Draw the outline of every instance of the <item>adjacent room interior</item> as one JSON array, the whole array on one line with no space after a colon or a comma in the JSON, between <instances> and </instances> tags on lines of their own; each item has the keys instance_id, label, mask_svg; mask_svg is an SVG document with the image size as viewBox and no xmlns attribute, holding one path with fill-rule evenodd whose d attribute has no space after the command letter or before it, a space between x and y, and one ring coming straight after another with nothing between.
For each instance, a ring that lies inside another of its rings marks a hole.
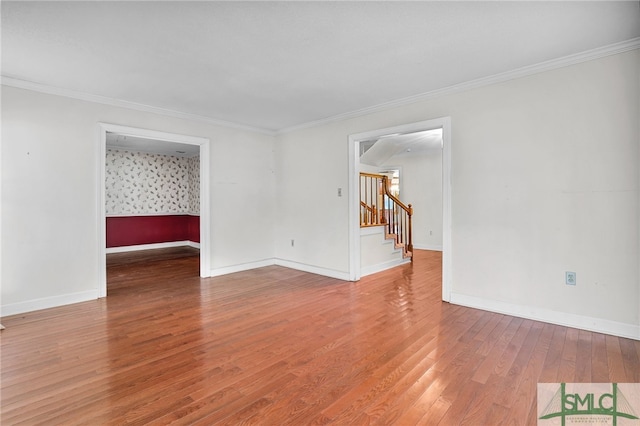
<instances>
[{"instance_id":1,"label":"adjacent room interior","mask_svg":"<svg viewBox=\"0 0 640 426\"><path fill-rule=\"evenodd\" d=\"M161 259L171 255L179 257L200 257L200 146L144 138L110 132L106 133L105 168L106 262L113 267L117 264L148 263L155 255ZM200 266L196 264L193 274L198 275ZM109 274L107 274L107 296L109 289ZM146 253L135 253L141 250Z\"/></svg>"}]
</instances>

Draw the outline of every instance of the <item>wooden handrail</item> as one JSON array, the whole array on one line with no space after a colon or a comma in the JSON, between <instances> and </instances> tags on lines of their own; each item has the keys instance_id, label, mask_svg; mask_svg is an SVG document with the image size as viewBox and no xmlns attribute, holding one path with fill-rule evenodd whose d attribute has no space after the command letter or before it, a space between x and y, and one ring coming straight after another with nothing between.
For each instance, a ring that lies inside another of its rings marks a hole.
<instances>
[{"instance_id":1,"label":"wooden handrail","mask_svg":"<svg viewBox=\"0 0 640 426\"><path fill-rule=\"evenodd\" d=\"M368 205L363 201L360 201L361 206L365 208L370 211L372 211L374 208Z\"/></svg>"},{"instance_id":2,"label":"wooden handrail","mask_svg":"<svg viewBox=\"0 0 640 426\"><path fill-rule=\"evenodd\" d=\"M389 180L387 176L383 175L381 175L385 186L385 192L387 196L397 204L404 210L408 212L410 212L410 215L414 214L413 213L413 209L411 208L411 204L407 205L404 204L404 203L391 193Z\"/></svg>"},{"instance_id":3,"label":"wooden handrail","mask_svg":"<svg viewBox=\"0 0 640 426\"><path fill-rule=\"evenodd\" d=\"M365 208L364 216L364 220L361 214L361 226L378 226L378 209L374 206L369 206L363 201L360 202L361 208Z\"/></svg>"},{"instance_id":4,"label":"wooden handrail","mask_svg":"<svg viewBox=\"0 0 640 426\"><path fill-rule=\"evenodd\" d=\"M389 180L386 175L360 172L360 181L361 227L385 225L387 238L394 238L396 248L402 248L404 257L410 256L413 262L412 225L413 208L411 204L406 205L391 193ZM382 208L376 208L376 204Z\"/></svg>"},{"instance_id":5,"label":"wooden handrail","mask_svg":"<svg viewBox=\"0 0 640 426\"><path fill-rule=\"evenodd\" d=\"M386 195L390 198L396 203L404 210L409 211L410 207L406 205L400 200L391 193L390 188L390 183L388 178L386 175L369 173L361 172L360 175L362 177L369 177L382 180L384 183L384 188Z\"/></svg>"},{"instance_id":6,"label":"wooden handrail","mask_svg":"<svg viewBox=\"0 0 640 426\"><path fill-rule=\"evenodd\" d=\"M387 176L380 174L367 173L365 172L360 172L360 176L363 177L370 177L380 179L381 179Z\"/></svg>"}]
</instances>

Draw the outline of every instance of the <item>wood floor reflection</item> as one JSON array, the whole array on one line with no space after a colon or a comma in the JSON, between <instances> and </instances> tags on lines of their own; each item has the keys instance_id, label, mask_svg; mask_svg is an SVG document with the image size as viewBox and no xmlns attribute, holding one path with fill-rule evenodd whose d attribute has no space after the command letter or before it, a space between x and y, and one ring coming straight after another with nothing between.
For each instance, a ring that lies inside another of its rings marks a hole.
<instances>
[{"instance_id":1,"label":"wood floor reflection","mask_svg":"<svg viewBox=\"0 0 640 426\"><path fill-rule=\"evenodd\" d=\"M280 425L431 424L454 425L536 424L536 386L538 382L640 382L640 342L441 303L441 253L415 250L415 262L351 283L275 266L207 279L198 278L198 250L166 249L125 255L110 255L108 262L108 298L3 318L7 330L1 331L1 424L90 424L253 424Z\"/></svg>"}]
</instances>

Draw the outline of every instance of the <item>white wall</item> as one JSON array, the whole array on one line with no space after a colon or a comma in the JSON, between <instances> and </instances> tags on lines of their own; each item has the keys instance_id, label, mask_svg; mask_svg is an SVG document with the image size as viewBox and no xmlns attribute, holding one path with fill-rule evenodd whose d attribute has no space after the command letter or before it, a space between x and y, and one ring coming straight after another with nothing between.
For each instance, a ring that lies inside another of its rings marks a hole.
<instances>
[{"instance_id":1,"label":"white wall","mask_svg":"<svg viewBox=\"0 0 640 426\"><path fill-rule=\"evenodd\" d=\"M360 244L361 248L360 252L361 276L365 276L397 266L401 264L410 262L410 258L404 258L403 253L401 248L395 249L395 240L392 238L386 239L386 229L380 225L373 227L360 228Z\"/></svg>"},{"instance_id":2,"label":"white wall","mask_svg":"<svg viewBox=\"0 0 640 426\"><path fill-rule=\"evenodd\" d=\"M348 196L346 140L340 131L332 133L330 129L321 128L280 135L276 147L276 185L278 189L276 196L278 211L276 223L275 244L277 258L291 262L301 268L307 265L317 267L317 271L336 276L335 272L339 272L346 280L348 276L349 251L348 242ZM342 197L338 197L337 188L342 188ZM292 238L296 241L294 246L289 245Z\"/></svg>"},{"instance_id":3,"label":"white wall","mask_svg":"<svg viewBox=\"0 0 640 426\"><path fill-rule=\"evenodd\" d=\"M464 92L443 96L355 118L280 134L276 150L279 212L276 251L278 257L334 271L348 272L348 197L336 198L336 187L348 188L348 135L450 115L452 124L452 301L537 318L640 337L639 276L639 155L640 54L636 50ZM564 285L565 271L577 271L577 287ZM292 249L287 242L295 236L302 243Z\"/></svg>"},{"instance_id":4,"label":"white wall","mask_svg":"<svg viewBox=\"0 0 640 426\"><path fill-rule=\"evenodd\" d=\"M414 211L412 218L413 244L415 249L442 250L443 233L442 198L442 150L434 150L421 154L408 154L396 155L388 159L383 165L382 169L398 165L401 169L401 186L400 199L406 204L412 204Z\"/></svg>"},{"instance_id":5,"label":"white wall","mask_svg":"<svg viewBox=\"0 0 640 426\"><path fill-rule=\"evenodd\" d=\"M362 163L360 163L360 172L367 173L377 174L379 171L379 167L366 164Z\"/></svg>"},{"instance_id":6,"label":"white wall","mask_svg":"<svg viewBox=\"0 0 640 426\"><path fill-rule=\"evenodd\" d=\"M200 161L210 161L211 177L211 264L213 269L274 258L273 223L275 217L273 137L253 132L131 110L2 86L2 282L1 301L4 315L37 306L51 306L97 297L98 267L103 260L97 257L97 191L98 121L174 133L211 138L211 157Z\"/></svg>"},{"instance_id":7,"label":"white wall","mask_svg":"<svg viewBox=\"0 0 640 426\"><path fill-rule=\"evenodd\" d=\"M452 119L452 302L640 337L639 227L640 52L635 50L498 84L434 98L354 118L282 134L275 138L261 134L6 87L2 90L2 306L14 306L42 298L60 303L97 294L96 225L97 121L211 138L211 166L211 204L212 268L219 269L276 257L279 263L348 278L349 258L348 199L348 135L446 116ZM564 286L564 271L577 271L577 287Z\"/></svg>"}]
</instances>

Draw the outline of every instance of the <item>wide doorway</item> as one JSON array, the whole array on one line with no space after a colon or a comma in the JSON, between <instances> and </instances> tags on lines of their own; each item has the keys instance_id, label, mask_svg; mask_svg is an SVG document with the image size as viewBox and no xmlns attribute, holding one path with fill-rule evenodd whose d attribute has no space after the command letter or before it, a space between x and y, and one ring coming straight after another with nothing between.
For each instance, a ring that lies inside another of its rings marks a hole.
<instances>
[{"instance_id":1,"label":"wide doorway","mask_svg":"<svg viewBox=\"0 0 640 426\"><path fill-rule=\"evenodd\" d=\"M419 231L427 233L420 237L426 243L421 247L414 248L428 250L442 250L442 300L450 301L451 283L451 195L450 174L451 140L450 119L447 117L388 128L384 128L349 136L349 176L350 188L349 195L350 217L349 221L350 243L350 279L354 281L359 280L362 272L361 257L360 215L361 208L360 191L360 173L381 173L399 171L399 179L398 192L407 194L403 188L406 184L406 167L395 163L402 163L404 157L414 157L420 147L416 144L427 135L437 136L441 156L438 160L441 164L441 170L438 207L441 211L441 237L433 241L442 241L436 244L428 243L435 235L434 229L426 228ZM434 202L425 203L424 208L429 208Z\"/></svg>"},{"instance_id":2,"label":"wide doorway","mask_svg":"<svg viewBox=\"0 0 640 426\"><path fill-rule=\"evenodd\" d=\"M144 260L151 262L153 258L166 256L166 251L178 251L177 257L195 257L197 261L192 267L194 276L210 277L209 216L209 139L101 123L100 128L99 206L99 258L105 262L100 265L99 289L100 297L107 296L107 262L112 266L114 261L137 264ZM110 268L109 279L114 276Z\"/></svg>"}]
</instances>

